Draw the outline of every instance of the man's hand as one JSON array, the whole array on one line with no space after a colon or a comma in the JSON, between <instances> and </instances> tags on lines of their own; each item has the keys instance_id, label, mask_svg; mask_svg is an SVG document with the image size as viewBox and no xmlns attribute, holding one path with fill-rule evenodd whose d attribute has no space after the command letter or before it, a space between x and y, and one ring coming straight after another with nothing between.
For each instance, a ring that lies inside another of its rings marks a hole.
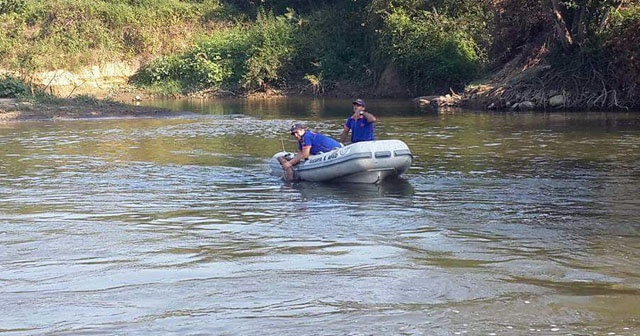
<instances>
[{"instance_id":1,"label":"man's hand","mask_svg":"<svg viewBox=\"0 0 640 336\"><path fill-rule=\"evenodd\" d=\"M354 104L353 107L353 114L352 118L357 120L360 114L361 116L364 111L365 111L365 108L362 106Z\"/></svg>"},{"instance_id":2,"label":"man's hand","mask_svg":"<svg viewBox=\"0 0 640 336\"><path fill-rule=\"evenodd\" d=\"M286 170L288 168L292 166L289 161L282 156L277 158L279 159L278 160L281 165L282 168Z\"/></svg>"}]
</instances>

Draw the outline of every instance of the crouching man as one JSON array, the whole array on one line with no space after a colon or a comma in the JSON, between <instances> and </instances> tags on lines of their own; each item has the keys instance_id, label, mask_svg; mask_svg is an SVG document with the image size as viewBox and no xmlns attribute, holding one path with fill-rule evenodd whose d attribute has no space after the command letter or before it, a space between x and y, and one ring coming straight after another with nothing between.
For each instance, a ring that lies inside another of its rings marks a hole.
<instances>
[{"instance_id":1,"label":"crouching man","mask_svg":"<svg viewBox=\"0 0 640 336\"><path fill-rule=\"evenodd\" d=\"M284 156L277 157L284 171L284 181L293 181L297 179L293 167L303 161L307 159L310 155L314 155L330 151L336 148L342 147L341 143L331 137L310 131L302 123L295 123L290 130L290 134L296 138L298 142L298 153L292 158L288 158Z\"/></svg>"}]
</instances>

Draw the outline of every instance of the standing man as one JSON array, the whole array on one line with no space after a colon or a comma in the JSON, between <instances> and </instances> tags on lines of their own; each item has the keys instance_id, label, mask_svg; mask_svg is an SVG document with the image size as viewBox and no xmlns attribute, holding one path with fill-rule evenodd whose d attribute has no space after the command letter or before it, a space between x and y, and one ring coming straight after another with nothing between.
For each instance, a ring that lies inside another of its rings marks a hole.
<instances>
[{"instance_id":1,"label":"standing man","mask_svg":"<svg viewBox=\"0 0 640 336\"><path fill-rule=\"evenodd\" d=\"M351 143L354 143L362 141L370 141L374 140L374 123L378 120L375 116L367 111L365 102L361 99L357 99L352 102L353 108L353 113L345 122L343 131L340 137L340 142L345 143L347 136L351 129Z\"/></svg>"},{"instance_id":2,"label":"standing man","mask_svg":"<svg viewBox=\"0 0 640 336\"><path fill-rule=\"evenodd\" d=\"M298 141L298 153L293 158L288 159L283 156L277 158L285 173L284 178L285 181L293 181L296 177L293 167L309 157L309 156L331 151L332 149L343 147L339 142L332 138L306 129L304 125L300 123L296 123L291 127L290 132Z\"/></svg>"}]
</instances>

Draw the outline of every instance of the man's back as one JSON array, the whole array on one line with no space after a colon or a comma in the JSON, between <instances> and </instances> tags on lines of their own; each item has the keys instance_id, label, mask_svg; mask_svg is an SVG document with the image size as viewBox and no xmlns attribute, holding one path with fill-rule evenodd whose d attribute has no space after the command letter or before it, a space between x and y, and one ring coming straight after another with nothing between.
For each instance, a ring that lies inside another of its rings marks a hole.
<instances>
[{"instance_id":1,"label":"man's back","mask_svg":"<svg viewBox=\"0 0 640 336\"><path fill-rule=\"evenodd\" d=\"M307 130L303 136L300 143L300 150L304 146L311 146L310 154L315 155L322 152L327 152L333 149L341 147L341 144L333 138L320 134L312 132Z\"/></svg>"}]
</instances>

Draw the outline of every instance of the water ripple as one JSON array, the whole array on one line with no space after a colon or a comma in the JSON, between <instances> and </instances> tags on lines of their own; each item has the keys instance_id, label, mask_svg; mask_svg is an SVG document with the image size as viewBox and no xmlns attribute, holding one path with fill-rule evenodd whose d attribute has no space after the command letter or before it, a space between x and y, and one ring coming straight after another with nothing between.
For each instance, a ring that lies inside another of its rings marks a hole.
<instances>
[{"instance_id":1,"label":"water ripple","mask_svg":"<svg viewBox=\"0 0 640 336\"><path fill-rule=\"evenodd\" d=\"M294 334L379 335L531 334L576 334L611 333L631 335L639 333L637 299L640 289L640 232L638 203L640 133L629 125L602 132L596 121L586 120L586 131L562 120L572 117L525 115L444 115L432 117L386 119L379 127L380 136L404 137L417 158L404 178L379 185L331 185L312 183L284 183L268 174L266 160L283 146L294 147L284 131L294 119L262 119L237 114L180 119L84 121L9 127L0 137L0 279L3 302L1 334ZM329 132L341 124L341 120L311 121L312 127Z\"/></svg>"}]
</instances>

